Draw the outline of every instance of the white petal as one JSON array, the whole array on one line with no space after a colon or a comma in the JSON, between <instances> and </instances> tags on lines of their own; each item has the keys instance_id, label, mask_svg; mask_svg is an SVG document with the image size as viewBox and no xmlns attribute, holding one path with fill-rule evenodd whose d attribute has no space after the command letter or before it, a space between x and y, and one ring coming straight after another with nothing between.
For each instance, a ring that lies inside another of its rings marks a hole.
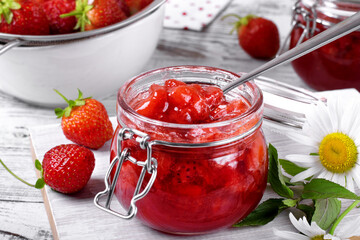
<instances>
[{"instance_id":1,"label":"white petal","mask_svg":"<svg viewBox=\"0 0 360 240\"><path fill-rule=\"evenodd\" d=\"M317 222L312 222L310 226L306 218L306 217L299 218L297 221L296 219L292 213L290 213L289 216L291 222L295 228L306 235L310 237L313 237L319 235L324 235L325 233L325 231L319 227L316 223Z\"/></svg>"},{"instance_id":2,"label":"white petal","mask_svg":"<svg viewBox=\"0 0 360 240\"><path fill-rule=\"evenodd\" d=\"M339 114L339 110L338 103L340 102L336 101L333 105L332 103L331 100L329 104L328 102L328 108L330 116L330 119L332 123L332 132L336 132L339 127L340 123L340 119L341 115Z\"/></svg>"},{"instance_id":3,"label":"white petal","mask_svg":"<svg viewBox=\"0 0 360 240\"><path fill-rule=\"evenodd\" d=\"M332 131L332 125L329 114L329 111L325 104L320 104L315 108L313 113L306 116L307 118L312 131L314 131L314 134L318 135L323 137L324 136L328 134Z\"/></svg>"},{"instance_id":4,"label":"white petal","mask_svg":"<svg viewBox=\"0 0 360 240\"><path fill-rule=\"evenodd\" d=\"M305 219L306 223L305 224L302 220L304 219L300 218L299 220L296 219L292 213L290 213L289 216L291 222L296 229L301 232L310 237L312 237L311 228L307 221L305 217L302 217Z\"/></svg>"},{"instance_id":5,"label":"white petal","mask_svg":"<svg viewBox=\"0 0 360 240\"><path fill-rule=\"evenodd\" d=\"M355 125L356 127L359 111L359 107L355 105L355 102L352 103L354 104L348 104L344 106L344 113L343 115L341 124L340 129L343 133L348 134L350 133L353 127L351 126ZM346 106L348 107L345 107Z\"/></svg>"},{"instance_id":6,"label":"white petal","mask_svg":"<svg viewBox=\"0 0 360 240\"><path fill-rule=\"evenodd\" d=\"M315 141L313 137L311 137L301 134L294 132L287 132L286 135L291 139L299 143L303 144L307 146L319 146L321 140L319 141Z\"/></svg>"},{"instance_id":7,"label":"white petal","mask_svg":"<svg viewBox=\"0 0 360 240\"><path fill-rule=\"evenodd\" d=\"M355 193L355 189L354 182L353 178L351 174L348 174L346 177L346 188L354 193Z\"/></svg>"},{"instance_id":8,"label":"white petal","mask_svg":"<svg viewBox=\"0 0 360 240\"><path fill-rule=\"evenodd\" d=\"M301 234L288 231L281 231L277 229L273 229L274 234L279 237L283 239L290 240L310 240L310 238L306 236Z\"/></svg>"},{"instance_id":9,"label":"white petal","mask_svg":"<svg viewBox=\"0 0 360 240\"><path fill-rule=\"evenodd\" d=\"M334 236L330 234L326 234L326 236L325 234L323 238L326 240L343 240L341 238Z\"/></svg>"},{"instance_id":10,"label":"white petal","mask_svg":"<svg viewBox=\"0 0 360 240\"><path fill-rule=\"evenodd\" d=\"M302 172L301 172L293 177L291 180L291 182L297 182L302 180L306 180L305 179L312 176L320 171L318 168L312 167L308 169Z\"/></svg>"},{"instance_id":11,"label":"white petal","mask_svg":"<svg viewBox=\"0 0 360 240\"><path fill-rule=\"evenodd\" d=\"M354 236L360 236L360 217L358 217L354 220L356 221L346 222L345 224L341 224L336 227L335 231L335 235L340 237L343 238L348 238Z\"/></svg>"},{"instance_id":12,"label":"white petal","mask_svg":"<svg viewBox=\"0 0 360 240\"><path fill-rule=\"evenodd\" d=\"M325 172L324 179L331 181L332 181L333 177L333 173L328 171L328 170L324 168L325 170L324 169Z\"/></svg>"},{"instance_id":13,"label":"white petal","mask_svg":"<svg viewBox=\"0 0 360 240\"><path fill-rule=\"evenodd\" d=\"M351 173L350 173L355 182L359 189L360 187L360 168L357 164L351 171Z\"/></svg>"},{"instance_id":14,"label":"white petal","mask_svg":"<svg viewBox=\"0 0 360 240\"><path fill-rule=\"evenodd\" d=\"M315 163L320 161L318 156L305 155L299 154L289 154L291 155L286 155L285 158L286 159L302 167L308 168L314 166Z\"/></svg>"},{"instance_id":15,"label":"white petal","mask_svg":"<svg viewBox=\"0 0 360 240\"><path fill-rule=\"evenodd\" d=\"M360 137L359 133L360 135L360 117L356 117L358 118L354 119L352 123L350 124L350 128L348 132L347 131L348 135L354 140L355 143L356 138L358 141ZM359 115L357 116L360 116L360 113L358 113Z\"/></svg>"},{"instance_id":16,"label":"white petal","mask_svg":"<svg viewBox=\"0 0 360 240\"><path fill-rule=\"evenodd\" d=\"M333 178L333 180L332 181L339 184L340 185L344 187L346 186L345 183L346 183L345 179L345 175L343 174L334 173Z\"/></svg>"}]
</instances>

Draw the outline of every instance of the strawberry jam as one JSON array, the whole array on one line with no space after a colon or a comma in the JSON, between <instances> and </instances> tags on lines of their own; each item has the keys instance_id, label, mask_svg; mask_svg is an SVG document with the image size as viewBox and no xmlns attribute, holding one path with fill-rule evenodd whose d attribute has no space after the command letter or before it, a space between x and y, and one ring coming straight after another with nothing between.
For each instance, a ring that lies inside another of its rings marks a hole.
<instances>
[{"instance_id":1,"label":"strawberry jam","mask_svg":"<svg viewBox=\"0 0 360 240\"><path fill-rule=\"evenodd\" d=\"M360 91L360 31L356 31L322 47L292 62L292 65L297 74L311 87L317 90L329 90L347 88L355 88ZM320 3L314 0L308 0L298 3L297 9L307 13L306 19L312 19L316 20L316 25L310 24L309 31L314 27L314 35L318 34L347 17L360 10L360 3L356 3L348 1L329 1L325 0ZM291 34L290 48L294 47L300 40L304 30L303 27L307 26L303 15L299 14L296 18L298 27L294 28ZM311 11L312 4L317 4L313 11ZM304 41L308 40L311 36L311 33L309 36L305 36Z\"/></svg>"},{"instance_id":2,"label":"strawberry jam","mask_svg":"<svg viewBox=\"0 0 360 240\"><path fill-rule=\"evenodd\" d=\"M122 127L135 129L149 135L152 146L152 157L157 160L157 173L155 181L147 195L137 202L137 216L144 224L161 231L177 234L195 234L204 233L227 227L242 219L254 209L262 197L267 181L267 152L266 143L261 128L263 105L261 92L255 84L249 82L225 96L217 85L226 84L227 79L237 79L237 75L220 69L204 67L184 66L166 68L152 71L134 78L119 90L117 109L119 126L113 139L111 150L111 160L119 154L117 149L118 133ZM115 190L115 195L125 209L129 209L131 200L142 168L129 161L125 161L122 166ZM130 139L121 142L122 150L127 149L131 157L139 161L146 161L148 152L142 149L137 141ZM146 174L142 185L142 189L149 183L150 174ZM167 80L160 81L165 75Z\"/></svg>"}]
</instances>

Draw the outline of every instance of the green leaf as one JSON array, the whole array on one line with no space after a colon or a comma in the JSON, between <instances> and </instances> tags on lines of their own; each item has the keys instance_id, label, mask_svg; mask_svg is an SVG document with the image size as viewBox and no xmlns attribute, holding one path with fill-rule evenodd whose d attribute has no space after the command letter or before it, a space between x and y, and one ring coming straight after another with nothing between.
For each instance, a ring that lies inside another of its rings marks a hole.
<instances>
[{"instance_id":1,"label":"green leaf","mask_svg":"<svg viewBox=\"0 0 360 240\"><path fill-rule=\"evenodd\" d=\"M279 161L281 165L285 172L291 175L292 176L294 176L303 171L307 170L307 168L304 168L300 167L292 162L284 159L280 159Z\"/></svg>"},{"instance_id":2,"label":"green leaf","mask_svg":"<svg viewBox=\"0 0 360 240\"><path fill-rule=\"evenodd\" d=\"M45 185L44 179L43 178L39 178L36 182L35 184L35 188L40 189L42 189Z\"/></svg>"},{"instance_id":3,"label":"green leaf","mask_svg":"<svg viewBox=\"0 0 360 240\"><path fill-rule=\"evenodd\" d=\"M74 106L81 106L85 105L86 101L85 103L85 100L81 100L83 99L79 100L75 100L75 102Z\"/></svg>"},{"instance_id":4,"label":"green leaf","mask_svg":"<svg viewBox=\"0 0 360 240\"><path fill-rule=\"evenodd\" d=\"M54 110L57 117L57 118L61 118L64 114L64 110L60 108L57 108Z\"/></svg>"},{"instance_id":5,"label":"green leaf","mask_svg":"<svg viewBox=\"0 0 360 240\"><path fill-rule=\"evenodd\" d=\"M84 98L83 97L83 93L78 88L78 98L75 100L71 100L67 99L64 95L59 92L58 90L54 89L54 91L58 94L65 100L68 105L65 109L57 108L55 109L55 113L58 119L64 116L67 117L69 117L71 113L73 107L86 105L86 103L85 99L88 99L92 97Z\"/></svg>"},{"instance_id":6,"label":"green leaf","mask_svg":"<svg viewBox=\"0 0 360 240\"><path fill-rule=\"evenodd\" d=\"M289 199L285 199L284 201L283 199L283 204L289 207L293 207L296 206L296 205L298 201L299 200Z\"/></svg>"},{"instance_id":7,"label":"green leaf","mask_svg":"<svg viewBox=\"0 0 360 240\"><path fill-rule=\"evenodd\" d=\"M41 171L42 170L42 166L41 162L37 159L35 161L35 166L37 170Z\"/></svg>"},{"instance_id":8,"label":"green leaf","mask_svg":"<svg viewBox=\"0 0 360 240\"><path fill-rule=\"evenodd\" d=\"M306 184L305 183L304 189L302 194L302 198L307 199L316 199L337 198L342 198L347 199L360 200L360 196L359 196L338 184L324 179L313 179L312 181Z\"/></svg>"},{"instance_id":9,"label":"green leaf","mask_svg":"<svg viewBox=\"0 0 360 240\"><path fill-rule=\"evenodd\" d=\"M279 161L277 152L276 148L269 144L269 149L268 147L269 153L269 169L268 180L271 185L271 186L276 193L281 196L287 198L293 198L294 194L292 190L286 185L284 177L281 171L281 167Z\"/></svg>"},{"instance_id":10,"label":"green leaf","mask_svg":"<svg viewBox=\"0 0 360 240\"><path fill-rule=\"evenodd\" d=\"M305 213L307 220L308 218L309 224L313 216L314 212L314 207L307 205L303 204L299 204L297 207L297 209L298 209Z\"/></svg>"},{"instance_id":11,"label":"green leaf","mask_svg":"<svg viewBox=\"0 0 360 240\"><path fill-rule=\"evenodd\" d=\"M66 107L64 110L64 115L65 117L69 117L72 109L71 107Z\"/></svg>"},{"instance_id":12,"label":"green leaf","mask_svg":"<svg viewBox=\"0 0 360 240\"><path fill-rule=\"evenodd\" d=\"M335 198L329 198L325 199L319 199L315 200L315 210L311 221L315 221L319 227L320 227L324 230L327 230L337 218L340 212L341 208L341 201Z\"/></svg>"},{"instance_id":13,"label":"green leaf","mask_svg":"<svg viewBox=\"0 0 360 240\"><path fill-rule=\"evenodd\" d=\"M262 203L244 219L238 223L234 224L233 227L252 226L257 226L264 225L270 222L282 211L287 208L289 207L285 205L284 206L283 200L285 199L268 199Z\"/></svg>"}]
</instances>

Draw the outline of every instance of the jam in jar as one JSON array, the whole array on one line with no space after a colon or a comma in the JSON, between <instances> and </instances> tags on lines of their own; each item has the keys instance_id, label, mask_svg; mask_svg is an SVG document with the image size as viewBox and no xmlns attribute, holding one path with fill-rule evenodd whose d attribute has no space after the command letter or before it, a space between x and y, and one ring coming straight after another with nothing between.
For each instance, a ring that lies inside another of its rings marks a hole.
<instances>
[{"instance_id":1,"label":"jam in jar","mask_svg":"<svg viewBox=\"0 0 360 240\"><path fill-rule=\"evenodd\" d=\"M117 113L118 125L111 145L111 160L122 158L124 161L116 163L111 171L110 182L114 183L114 194L125 209L129 209L128 213L134 215L149 227L165 232L176 234L199 234L229 227L246 216L257 206L263 195L267 182L268 163L267 158L267 146L261 129L263 109L263 97L261 91L253 82L249 82L230 92L225 97L219 87L239 77L233 73L216 68L196 66L179 66L154 70L133 78L119 89L117 101ZM121 169L117 174L115 169L120 165ZM130 218L128 214L123 218Z\"/></svg>"},{"instance_id":2,"label":"jam in jar","mask_svg":"<svg viewBox=\"0 0 360 240\"><path fill-rule=\"evenodd\" d=\"M355 31L306 55L292 62L292 65L297 74L311 87L317 90L328 90L348 88L355 88L360 91L360 31ZM291 33L290 42L290 48L295 46L317 34L325 30L357 12L360 11L360 2L351 0L342 1L338 0L301 0L296 3L294 9L293 28Z\"/></svg>"}]
</instances>

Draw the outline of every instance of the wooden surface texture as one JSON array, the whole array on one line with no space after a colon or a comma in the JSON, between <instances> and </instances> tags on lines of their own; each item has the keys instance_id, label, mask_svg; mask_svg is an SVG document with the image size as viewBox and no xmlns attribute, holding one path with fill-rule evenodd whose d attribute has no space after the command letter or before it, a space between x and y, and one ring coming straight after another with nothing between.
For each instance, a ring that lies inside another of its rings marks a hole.
<instances>
[{"instance_id":1,"label":"wooden surface texture","mask_svg":"<svg viewBox=\"0 0 360 240\"><path fill-rule=\"evenodd\" d=\"M190 64L214 66L237 72L247 72L261 65L264 61L252 59L239 48L236 35L229 35L231 19L221 22L220 17L229 13L236 13L240 15L251 13L263 16L275 21L280 30L282 41L290 29L291 9L294 0L234 0L229 5L212 24L200 32L169 29L163 29L157 48L143 71L155 68L174 65ZM55 116L53 110L30 105L12 97L0 91L0 158L5 161L9 168L29 182L35 182L36 177L33 165L29 132L29 128L40 125L58 124L59 120ZM4 169L0 166L0 239L10 240L25 239L36 239L41 240L53 238L41 191L27 186L10 176ZM298 86L307 88L294 72L290 65L284 65L265 75L275 79ZM101 100L107 109L110 116L115 116L116 88L113 93ZM0 73L0 81L7 81L6 79L2 79Z\"/></svg>"}]
</instances>

